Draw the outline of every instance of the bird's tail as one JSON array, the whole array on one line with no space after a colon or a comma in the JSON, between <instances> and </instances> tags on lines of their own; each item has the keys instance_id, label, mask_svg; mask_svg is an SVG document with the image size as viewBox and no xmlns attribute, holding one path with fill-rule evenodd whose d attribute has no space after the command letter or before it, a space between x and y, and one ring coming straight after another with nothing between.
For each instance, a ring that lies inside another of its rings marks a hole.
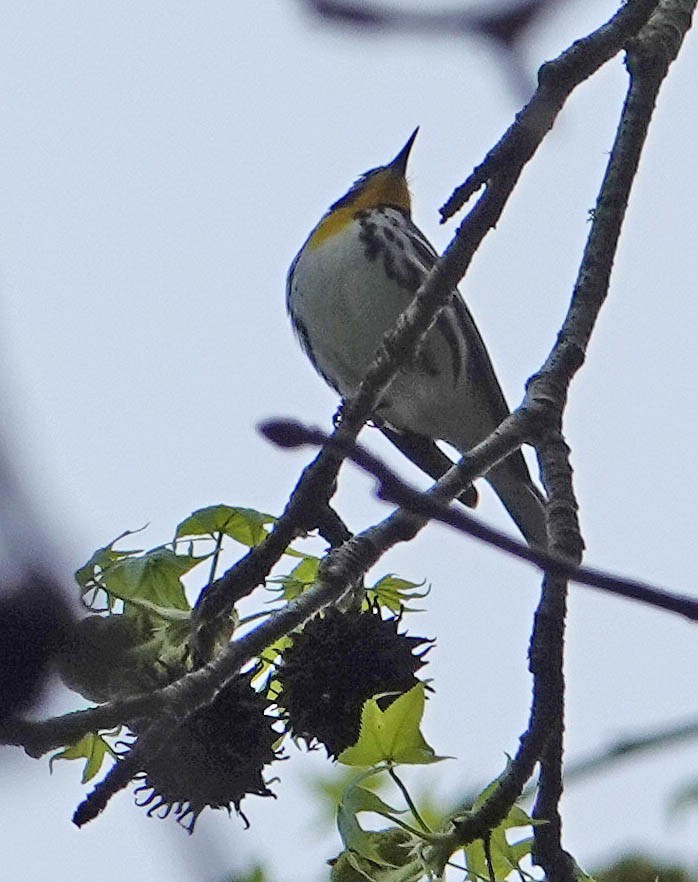
<instances>
[{"instance_id":1,"label":"bird's tail","mask_svg":"<svg viewBox=\"0 0 698 882\"><path fill-rule=\"evenodd\" d=\"M545 518L544 498L531 479L521 453L515 453L487 473L486 478L492 486L524 537L529 544L545 548L547 544L547 534Z\"/></svg>"}]
</instances>

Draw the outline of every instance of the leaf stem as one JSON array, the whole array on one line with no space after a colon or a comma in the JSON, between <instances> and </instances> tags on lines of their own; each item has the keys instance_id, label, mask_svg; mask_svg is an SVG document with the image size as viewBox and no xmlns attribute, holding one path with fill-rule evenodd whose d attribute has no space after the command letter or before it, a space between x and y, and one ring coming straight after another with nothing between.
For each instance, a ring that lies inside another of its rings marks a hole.
<instances>
[{"instance_id":1,"label":"leaf stem","mask_svg":"<svg viewBox=\"0 0 698 882\"><path fill-rule=\"evenodd\" d=\"M211 568L208 583L209 587L215 580L215 575L218 563L222 548L223 534L220 530L216 535L215 546L212 556Z\"/></svg>"},{"instance_id":2,"label":"leaf stem","mask_svg":"<svg viewBox=\"0 0 698 882\"><path fill-rule=\"evenodd\" d=\"M412 814L424 832L428 833L432 832L421 816L406 787L395 771L394 767L391 764L388 768L388 773L400 790Z\"/></svg>"}]
</instances>

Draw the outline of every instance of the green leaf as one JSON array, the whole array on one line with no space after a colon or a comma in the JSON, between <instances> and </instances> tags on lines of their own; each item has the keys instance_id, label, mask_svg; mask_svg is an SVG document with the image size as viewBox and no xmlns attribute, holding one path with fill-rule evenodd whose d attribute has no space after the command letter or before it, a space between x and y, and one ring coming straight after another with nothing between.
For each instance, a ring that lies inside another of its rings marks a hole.
<instances>
[{"instance_id":1,"label":"green leaf","mask_svg":"<svg viewBox=\"0 0 698 882\"><path fill-rule=\"evenodd\" d=\"M483 844L481 840L477 840L462 849L467 869L466 879L472 882L481 882L490 878L490 875L486 860L484 848Z\"/></svg>"},{"instance_id":2,"label":"green leaf","mask_svg":"<svg viewBox=\"0 0 698 882\"><path fill-rule=\"evenodd\" d=\"M112 596L124 601L135 600L147 601L160 607L186 610L190 609L180 578L207 557L196 557L189 555L179 555L167 548L157 548L142 556L125 558L116 561L102 574L100 586Z\"/></svg>"},{"instance_id":3,"label":"green leaf","mask_svg":"<svg viewBox=\"0 0 698 882\"><path fill-rule=\"evenodd\" d=\"M265 539L268 533L264 525L276 522L276 518L272 515L260 512L253 509L218 504L197 510L177 526L175 534L175 541L187 537L215 537L218 533L228 536L249 547L257 545Z\"/></svg>"},{"instance_id":4,"label":"green leaf","mask_svg":"<svg viewBox=\"0 0 698 882\"><path fill-rule=\"evenodd\" d=\"M368 831L362 829L356 817L357 813L361 811L367 811L390 815L396 812L376 794L359 787L355 787L347 794L338 807L337 818L337 826L344 845L353 852L378 863L384 863L374 839L370 836Z\"/></svg>"},{"instance_id":5,"label":"green leaf","mask_svg":"<svg viewBox=\"0 0 698 882\"><path fill-rule=\"evenodd\" d=\"M546 822L535 821L519 806L513 805L500 825L491 831L489 838L489 851L495 879L505 879L514 871L518 870L520 862L530 854L534 842L530 835L511 843L507 834L516 828L526 828ZM464 851L468 873L466 878L475 882L481 882L482 877L488 879L490 874L483 840L476 840L465 847ZM478 796L474 802L472 811L475 811L482 806L497 788L501 777L506 774L506 770L490 783Z\"/></svg>"},{"instance_id":6,"label":"green leaf","mask_svg":"<svg viewBox=\"0 0 698 882\"><path fill-rule=\"evenodd\" d=\"M361 812L372 812L391 817L399 812L387 804L379 795L360 785L366 779L367 775L362 775L357 778L353 779L346 788L337 809L337 826L345 848L380 865L384 863L380 850L375 840L368 831L363 830L358 821L357 814Z\"/></svg>"},{"instance_id":7,"label":"green leaf","mask_svg":"<svg viewBox=\"0 0 698 882\"><path fill-rule=\"evenodd\" d=\"M259 656L259 662L251 681L257 689L265 694L272 700L277 701L281 693L280 682L275 678L276 665L280 656L293 642L292 638L288 635L284 635L265 649ZM259 685L266 676L266 681L263 686Z\"/></svg>"},{"instance_id":8,"label":"green leaf","mask_svg":"<svg viewBox=\"0 0 698 882\"><path fill-rule=\"evenodd\" d=\"M333 863L329 882L387 882L420 882L427 878L433 878L425 873L425 866L419 858L413 858L400 865L382 865L357 855L350 851L344 851ZM369 834L372 837L380 837L394 831L381 831Z\"/></svg>"},{"instance_id":9,"label":"green leaf","mask_svg":"<svg viewBox=\"0 0 698 882\"><path fill-rule=\"evenodd\" d=\"M346 766L338 767L334 766L329 772L314 776L310 776L305 783L310 788L312 804L316 810L316 816L308 822L315 830L328 823L335 824L338 807L345 798L346 793L350 787L358 783L365 789L378 793L391 784L387 775L375 773L368 774L364 773L357 777L357 769Z\"/></svg>"},{"instance_id":10,"label":"green leaf","mask_svg":"<svg viewBox=\"0 0 698 882\"><path fill-rule=\"evenodd\" d=\"M519 862L530 855L534 844L533 836L529 836L514 843L509 843L510 854L513 862L517 867Z\"/></svg>"},{"instance_id":11,"label":"green leaf","mask_svg":"<svg viewBox=\"0 0 698 882\"><path fill-rule=\"evenodd\" d=\"M364 703L361 716L360 735L356 744L344 750L338 757L339 762L352 766L373 766L385 762L399 764L422 764L435 762L445 758L437 756L425 740L419 728L423 716L425 699L423 683L419 683L407 692L397 698L383 712L375 699L370 699Z\"/></svg>"},{"instance_id":12,"label":"green leaf","mask_svg":"<svg viewBox=\"0 0 698 882\"><path fill-rule=\"evenodd\" d=\"M76 571L75 578L83 593L100 588L100 575L114 564L117 560L140 554L142 550L133 550L117 551L113 546L127 536L140 532L136 531L126 531L119 535L108 545L96 550L90 559Z\"/></svg>"},{"instance_id":13,"label":"green leaf","mask_svg":"<svg viewBox=\"0 0 698 882\"><path fill-rule=\"evenodd\" d=\"M436 878L422 858L419 838L398 826L387 829L365 833L365 843L376 859L372 859L348 849L342 852L332 863L331 882L398 882L423 882L423 880Z\"/></svg>"},{"instance_id":14,"label":"green leaf","mask_svg":"<svg viewBox=\"0 0 698 882\"><path fill-rule=\"evenodd\" d=\"M320 558L312 555L303 555L303 559L293 568L289 574L272 579L268 581L282 585L280 592L283 600L289 601L296 598L316 582Z\"/></svg>"},{"instance_id":15,"label":"green leaf","mask_svg":"<svg viewBox=\"0 0 698 882\"><path fill-rule=\"evenodd\" d=\"M519 862L530 854L533 843L532 837L528 837L514 844L510 844L507 840L505 830L500 826L493 831L490 838L490 853L494 878L503 880L518 868ZM475 882L479 882L483 876L487 880L490 875L485 853L484 845L482 840L476 840L464 848L468 873L467 878Z\"/></svg>"},{"instance_id":16,"label":"green leaf","mask_svg":"<svg viewBox=\"0 0 698 882\"><path fill-rule=\"evenodd\" d=\"M513 829L517 827L529 827L546 823L545 821L535 820L529 816L527 812L518 805L513 805L506 818L507 829Z\"/></svg>"},{"instance_id":17,"label":"green leaf","mask_svg":"<svg viewBox=\"0 0 698 882\"><path fill-rule=\"evenodd\" d=\"M53 771L53 763L57 760L86 760L81 779L84 785L97 775L107 755L115 757L114 752L104 738L98 733L88 733L76 743L53 755L49 761L49 769ZM110 734L118 734L119 729Z\"/></svg>"},{"instance_id":18,"label":"green leaf","mask_svg":"<svg viewBox=\"0 0 698 882\"><path fill-rule=\"evenodd\" d=\"M387 818L395 824L402 823L394 816L404 813L387 804L372 788L376 786L379 773L387 771L385 766L380 766L363 773L349 782L343 792L337 811L337 824L345 849L334 863L331 878L335 882L356 882L366 879L376 882L415 882L432 877L431 868L426 867L422 855L423 835L399 825L378 831L365 831L359 823L357 815L362 812L371 812Z\"/></svg>"},{"instance_id":19,"label":"green leaf","mask_svg":"<svg viewBox=\"0 0 698 882\"><path fill-rule=\"evenodd\" d=\"M415 583L399 577L394 574L390 574L383 577L371 587L367 589L367 602L377 601L381 607L387 608L394 612L398 613L402 610L408 609L408 601L415 598L424 598L429 592L429 588L421 592L413 590L422 586L425 582Z\"/></svg>"}]
</instances>

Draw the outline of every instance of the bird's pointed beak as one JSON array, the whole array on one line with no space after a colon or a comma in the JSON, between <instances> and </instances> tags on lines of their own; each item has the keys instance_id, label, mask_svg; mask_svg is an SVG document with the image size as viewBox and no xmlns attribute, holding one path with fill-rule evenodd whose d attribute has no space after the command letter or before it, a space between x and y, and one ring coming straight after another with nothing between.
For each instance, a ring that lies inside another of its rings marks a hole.
<instances>
[{"instance_id":1,"label":"bird's pointed beak","mask_svg":"<svg viewBox=\"0 0 698 882\"><path fill-rule=\"evenodd\" d=\"M412 147L420 128L418 126L413 132L404 146L393 160L388 165L388 167L398 172L404 176L406 173L407 164Z\"/></svg>"}]
</instances>

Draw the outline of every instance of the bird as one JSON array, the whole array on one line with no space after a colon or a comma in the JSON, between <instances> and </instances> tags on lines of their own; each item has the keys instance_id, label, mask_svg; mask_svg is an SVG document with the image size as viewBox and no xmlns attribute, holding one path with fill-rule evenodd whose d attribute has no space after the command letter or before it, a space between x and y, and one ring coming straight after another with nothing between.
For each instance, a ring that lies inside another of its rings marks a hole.
<instances>
[{"instance_id":1,"label":"bird","mask_svg":"<svg viewBox=\"0 0 698 882\"><path fill-rule=\"evenodd\" d=\"M335 201L312 230L291 264L287 277L286 306L299 343L320 376L346 401L355 394L385 335L393 327L438 259L438 254L411 218L411 196L406 177L408 161L418 127L392 161L363 173L343 196ZM446 442L464 455L492 432L510 412L483 340L463 297L456 288L409 364L401 368L379 401L371 418L397 447L433 478L438 478L452 463L435 442ZM544 496L533 481L520 449L492 467L485 476L529 545L545 547L547 539ZM475 505L477 492L470 488L461 498L466 504Z\"/></svg>"}]
</instances>

